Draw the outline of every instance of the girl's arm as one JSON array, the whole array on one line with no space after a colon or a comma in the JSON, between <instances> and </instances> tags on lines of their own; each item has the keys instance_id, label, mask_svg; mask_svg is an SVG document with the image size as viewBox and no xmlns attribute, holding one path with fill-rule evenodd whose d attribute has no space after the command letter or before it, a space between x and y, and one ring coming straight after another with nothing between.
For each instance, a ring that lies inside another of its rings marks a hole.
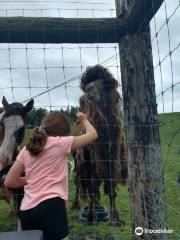
<instances>
[{"instance_id":1,"label":"girl's arm","mask_svg":"<svg viewBox=\"0 0 180 240\"><path fill-rule=\"evenodd\" d=\"M78 112L77 115L79 121L83 126L85 128L86 132L85 134L79 136L75 136L73 142L72 150L76 149L77 148L82 147L86 145L91 143L92 142L97 139L98 136L97 135L96 129L94 127L88 120L85 114L84 114L80 112Z\"/></svg>"},{"instance_id":2,"label":"girl's arm","mask_svg":"<svg viewBox=\"0 0 180 240\"><path fill-rule=\"evenodd\" d=\"M26 181L25 177L21 177L21 176L23 173L25 169L24 168L24 164L17 160L15 162L9 171L5 179L4 185L6 186L4 187L11 188L18 188L22 187L27 184Z\"/></svg>"}]
</instances>

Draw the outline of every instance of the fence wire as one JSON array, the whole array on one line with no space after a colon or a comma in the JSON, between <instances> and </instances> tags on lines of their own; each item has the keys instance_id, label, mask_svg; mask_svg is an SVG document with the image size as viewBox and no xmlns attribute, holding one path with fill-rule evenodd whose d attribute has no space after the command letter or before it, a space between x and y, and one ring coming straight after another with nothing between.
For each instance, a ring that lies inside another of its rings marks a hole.
<instances>
[{"instance_id":1,"label":"fence wire","mask_svg":"<svg viewBox=\"0 0 180 240\"><path fill-rule=\"evenodd\" d=\"M25 103L34 97L35 101L35 108L44 108L49 111L50 110L71 109L73 106L78 107L79 98L82 94L79 83L79 79L86 68L91 65L100 64L106 67L113 73L119 84L118 90L122 95L120 62L118 44L100 44L97 36L97 42L93 44L45 44L45 33L44 35L44 43L40 44L30 44L27 37L25 44L10 44L10 38L8 43L0 44L0 96L5 95L10 102L20 102ZM167 208L168 216L168 228L173 230L173 234L169 235L169 239L175 240L180 238L180 207L179 203L180 195L180 147L179 143L180 135L180 127L179 123L180 115L180 93L179 61L180 51L180 38L178 29L180 10L180 2L176 1L164 0L163 4L158 12L153 18L151 22L151 38L153 50L155 80L156 82L156 98L158 105L158 110L160 119L158 124L161 134L161 141L163 156L163 166L165 174L163 178L165 184L166 198L165 204ZM116 11L114 5L111 1L96 2L98 1L61 1L64 7L57 5L60 1L4 1L0 0L0 17L18 16L61 17L73 17L77 18L82 17L115 17ZM106 223L88 227L83 225L79 220L79 211L68 210L70 221L70 232L72 239L80 239L79 232L81 232L82 237L88 235L90 239L130 239L133 235L130 229L131 223L131 218L130 214L131 208L129 197L133 194L128 191L128 187L119 187L118 194L117 207L122 218L126 220L126 226L119 228L110 226ZM7 219L8 217L0 214L0 230L8 230L1 222ZM72 203L74 192L73 180L71 178L70 191L70 204ZM110 209L107 197L102 196L103 203ZM155 169L149 168L150 178L155 175ZM25 4L35 4L34 8L29 6L22 8L22 3ZM151 148L155 149L157 146L143 145L143 147ZM128 145L135 148L140 147L127 142ZM165 199L160 199L154 212L158 210L158 204ZM5 208L7 213L7 207L0 203L0 207ZM79 40L81 37L81 29L79 25ZM138 159L136 164L142 163L142 159ZM149 220L147 218L144 222L145 227ZM155 193L152 185L152 190L149 194ZM132 209L135 211L142 211L142 209ZM10 226L13 230L14 225L10 223ZM142 180L149 180L146 176ZM117 31L114 27L114 35ZM154 181L160 181L160 179L154 179ZM81 7L85 5L91 7ZM131 179L131 181L136 181L136 179ZM115 182L119 179L113 179ZM141 194L137 192L136 195Z\"/></svg>"}]
</instances>

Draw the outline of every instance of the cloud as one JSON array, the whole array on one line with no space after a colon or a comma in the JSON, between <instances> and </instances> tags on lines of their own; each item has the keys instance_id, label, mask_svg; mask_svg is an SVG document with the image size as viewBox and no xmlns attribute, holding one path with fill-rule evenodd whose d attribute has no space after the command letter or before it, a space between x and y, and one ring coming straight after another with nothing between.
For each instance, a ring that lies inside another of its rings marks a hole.
<instances>
[{"instance_id":1,"label":"cloud","mask_svg":"<svg viewBox=\"0 0 180 240\"><path fill-rule=\"evenodd\" d=\"M62 84L61 86L40 96L35 99L35 106L58 108L70 105L77 105L80 97L82 93L79 87L79 75L85 70L87 66L102 62L106 59L109 59L103 64L109 68L120 82L120 73L118 50L117 45L113 44L45 44L0 44L0 96L6 95L10 101L23 101L31 96L33 96L45 91L49 88ZM110 4L94 5L93 3L98 1L91 1L92 4L87 4L87 1L80 0L83 4L69 4L53 2L44 2L33 1L33 4L25 1L17 3L10 2L0 3L0 16L21 16L78 17L108 17L115 16L115 11L109 9L115 9L114 3ZM160 61L174 49L179 45L180 33L177 26L180 20L180 8L175 9L178 5L178 0L170 1L166 1L167 17L165 9L165 2L155 16L156 22L151 21L151 34L153 39L155 32L155 22L157 33L167 18L170 18L168 25L170 35L168 33L168 29L166 24L158 34L158 47L156 38L152 41L154 66L158 65L160 56ZM167 112L171 111L173 105L175 110L180 112L180 106L178 98L180 88L177 84L173 90L173 103L172 100L172 93L171 84L179 82L180 70L179 66L180 62L179 58L180 50L178 47L172 54L171 58L168 56L162 63L162 75L161 75L159 66L155 68L155 72L156 94L158 95L169 88L164 94L164 108ZM162 97L157 98L159 112L163 111L163 104ZM77 76L75 81L68 83L65 89L64 82L74 77ZM170 50L169 47L169 36L170 36Z\"/></svg>"}]
</instances>

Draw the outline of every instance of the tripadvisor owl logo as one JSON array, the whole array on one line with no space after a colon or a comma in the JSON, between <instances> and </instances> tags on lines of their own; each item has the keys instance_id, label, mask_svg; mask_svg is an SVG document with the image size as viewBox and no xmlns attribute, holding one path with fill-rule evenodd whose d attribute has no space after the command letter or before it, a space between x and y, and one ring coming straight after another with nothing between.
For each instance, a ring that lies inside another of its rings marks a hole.
<instances>
[{"instance_id":1,"label":"tripadvisor owl logo","mask_svg":"<svg viewBox=\"0 0 180 240\"><path fill-rule=\"evenodd\" d=\"M144 228L144 229L141 227L136 227L135 229L135 233L137 236L141 236L143 234L168 234L173 233L173 230L171 229L167 230L169 229L157 229L151 230L153 229L148 229Z\"/></svg>"},{"instance_id":2,"label":"tripadvisor owl logo","mask_svg":"<svg viewBox=\"0 0 180 240\"><path fill-rule=\"evenodd\" d=\"M138 236L142 235L144 231L142 227L136 227L135 230L135 234Z\"/></svg>"}]
</instances>

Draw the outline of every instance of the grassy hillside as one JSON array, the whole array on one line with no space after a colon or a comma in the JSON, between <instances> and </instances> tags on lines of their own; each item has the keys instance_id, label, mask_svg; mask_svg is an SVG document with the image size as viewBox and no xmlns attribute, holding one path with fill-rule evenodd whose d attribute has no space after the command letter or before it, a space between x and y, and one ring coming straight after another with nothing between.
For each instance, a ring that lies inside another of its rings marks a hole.
<instances>
[{"instance_id":1,"label":"grassy hillside","mask_svg":"<svg viewBox=\"0 0 180 240\"><path fill-rule=\"evenodd\" d=\"M172 113L170 114L164 114L160 115L160 121L162 122L162 126L160 127L161 141L162 150L163 156L163 165L165 173L165 181L166 201L167 213L169 228L174 230L174 234L170 235L170 239L176 240L180 238L180 184L177 183L178 176L180 172L180 113Z\"/></svg>"},{"instance_id":2,"label":"grassy hillside","mask_svg":"<svg viewBox=\"0 0 180 240\"><path fill-rule=\"evenodd\" d=\"M178 173L180 172L180 113L172 113L168 114L164 114L160 115L160 119L161 125L160 129L162 150L163 156L163 165L165 172L165 184L167 203L167 209L169 228L174 230L174 233L169 236L171 240L175 240L179 239L177 235L178 233L180 236L180 185L177 184ZM75 191L74 185L72 180L70 180L69 202L68 207L69 224L70 228L71 235L85 236L96 236L100 237L99 239L106 239L110 240L114 239L119 240L119 239L128 240L130 239L131 232L130 219L130 204L128 195L127 186L120 186L118 190L117 204L121 219L126 221L126 225L123 227L113 227L106 223L100 223L94 226L89 226L79 223L77 219L78 219L79 213L78 211L73 211L69 208L71 207ZM0 203L0 231L6 231L4 230L14 229L16 224L15 218L8 216L8 208L6 204L2 200ZM103 204L109 207L109 202L107 197L103 196L101 200ZM26 137L31 133L28 130ZM87 240L92 238L86 238Z\"/></svg>"}]
</instances>

